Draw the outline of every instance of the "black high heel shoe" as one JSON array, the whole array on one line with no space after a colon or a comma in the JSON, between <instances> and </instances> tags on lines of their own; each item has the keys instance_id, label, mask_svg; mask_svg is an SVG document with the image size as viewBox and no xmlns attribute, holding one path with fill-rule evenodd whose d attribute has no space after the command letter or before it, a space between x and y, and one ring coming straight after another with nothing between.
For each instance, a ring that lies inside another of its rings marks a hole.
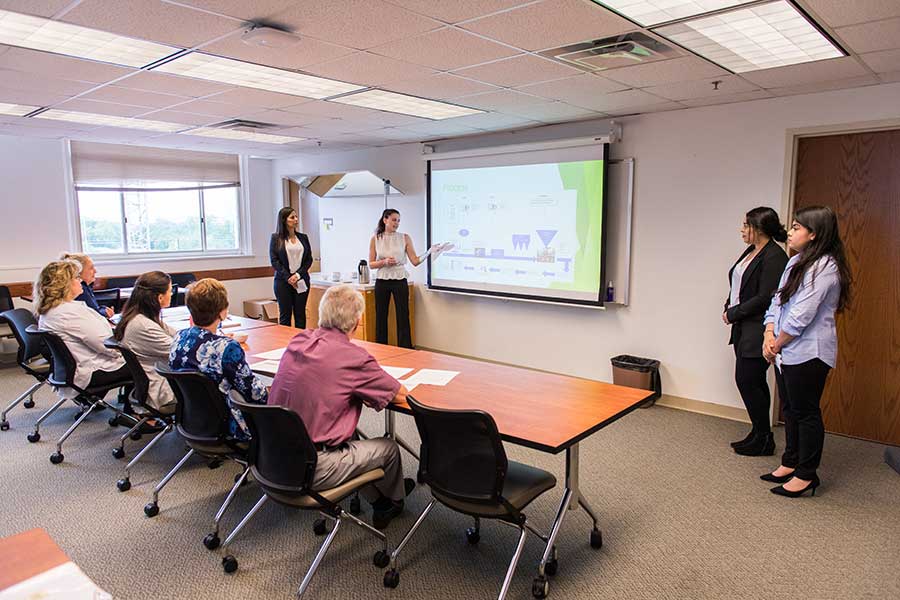
<instances>
[{"instance_id":1,"label":"black high heel shoe","mask_svg":"<svg viewBox=\"0 0 900 600\"><path fill-rule=\"evenodd\" d=\"M772 473L767 473L760 476L760 479L764 481L781 484L785 483L794 477L793 471L787 475L781 476L777 476Z\"/></svg>"},{"instance_id":2,"label":"black high heel shoe","mask_svg":"<svg viewBox=\"0 0 900 600\"><path fill-rule=\"evenodd\" d=\"M775 487L770 490L774 494L786 497L795 498L802 496L806 491L811 491L811 496L814 496L816 488L821 484L818 476L814 476L808 485L801 490L795 491L786 490L782 485Z\"/></svg>"}]
</instances>

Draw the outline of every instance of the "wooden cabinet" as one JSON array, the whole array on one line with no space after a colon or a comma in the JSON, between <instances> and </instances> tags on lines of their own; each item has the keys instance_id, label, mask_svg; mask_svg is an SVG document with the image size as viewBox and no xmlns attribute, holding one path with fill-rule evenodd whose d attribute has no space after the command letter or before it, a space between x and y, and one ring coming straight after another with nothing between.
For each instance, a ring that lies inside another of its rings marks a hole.
<instances>
[{"instance_id":1,"label":"wooden cabinet","mask_svg":"<svg viewBox=\"0 0 900 600\"><path fill-rule=\"evenodd\" d=\"M356 286L365 299L365 307L360 326L355 333L355 337L361 340L375 342L375 301L373 284L364 286ZM310 292L307 305L307 328L314 328L318 326L318 307L322 297L330 284L326 283L318 283L313 279L310 288ZM388 335L388 344L397 346L397 336L396 315L394 303L392 301L389 312ZM410 282L409 289L409 313L412 342L415 346L415 308L414 304L415 290L414 285Z\"/></svg>"}]
</instances>

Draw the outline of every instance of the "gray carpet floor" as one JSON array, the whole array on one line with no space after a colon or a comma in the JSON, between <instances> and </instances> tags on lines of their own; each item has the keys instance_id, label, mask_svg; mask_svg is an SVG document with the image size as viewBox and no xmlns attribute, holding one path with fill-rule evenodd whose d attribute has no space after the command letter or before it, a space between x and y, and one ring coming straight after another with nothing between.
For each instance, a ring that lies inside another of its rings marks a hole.
<instances>
[{"instance_id":1,"label":"gray carpet floor","mask_svg":"<svg viewBox=\"0 0 900 600\"><path fill-rule=\"evenodd\" d=\"M789 499L773 496L758 475L777 465L777 457L740 457L731 452L726 442L743 436L746 425L655 406L635 412L581 443L581 486L600 516L605 546L597 551L589 547L590 520L584 512L569 512L558 540L559 571L550 583L550 597L569 599L900 599L900 477L883 462L881 445L828 435L816 498ZM110 456L115 439L103 412L93 416L65 443L65 463L53 466L48 459L57 438L71 423L76 409L67 406L45 422L40 443L30 444L24 439L39 414L51 404L53 393L46 389L36 394L37 408L11 412L11 430L0 433L0 537L42 526L87 574L118 599L204 598L291 598L322 540L311 533L316 515L267 504L229 549L240 560L240 571L228 576L221 571L221 551L210 552L200 543L238 468L231 464L212 471L198 459L185 468L162 492L158 517L146 518L142 510L154 485L183 453L184 444L171 434L135 470L132 490L121 494L114 486L124 464ZM472 522L439 506L403 553L399 588L383 589L382 572L370 563L377 541L348 523L341 530L306 596L323 599L495 598L515 543L516 531L486 521L479 546L468 546L463 532ZM528 599L542 549L537 539L529 538L507 598ZM428 501L427 488L418 487L407 503L408 510L386 529L390 540L396 543ZM510 458L548 469L563 480L564 458L513 446L506 446ZM0 369L0 403L5 405L32 382L17 369ZM546 530L562 492L556 488L537 501L527 511L531 521ZM223 523L228 532L260 496L257 487L243 487ZM366 410L361 428L378 435L383 418ZM412 419L399 416L399 432L418 444ZM404 454L406 475L414 476L414 460ZM129 442L128 453L131 457L143 442ZM783 432L775 433L781 450Z\"/></svg>"}]
</instances>

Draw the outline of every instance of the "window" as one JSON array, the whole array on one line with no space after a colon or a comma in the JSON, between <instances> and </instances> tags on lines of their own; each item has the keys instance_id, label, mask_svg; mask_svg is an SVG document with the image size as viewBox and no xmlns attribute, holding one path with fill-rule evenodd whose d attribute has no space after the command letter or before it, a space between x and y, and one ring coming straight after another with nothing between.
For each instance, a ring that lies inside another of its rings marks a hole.
<instances>
[{"instance_id":1,"label":"window","mask_svg":"<svg viewBox=\"0 0 900 600\"><path fill-rule=\"evenodd\" d=\"M155 181L144 186L132 184L128 187L76 186L76 190L81 229L82 249L85 253L99 255L184 254L237 252L241 247L239 215L240 187L236 184L191 184Z\"/></svg>"}]
</instances>

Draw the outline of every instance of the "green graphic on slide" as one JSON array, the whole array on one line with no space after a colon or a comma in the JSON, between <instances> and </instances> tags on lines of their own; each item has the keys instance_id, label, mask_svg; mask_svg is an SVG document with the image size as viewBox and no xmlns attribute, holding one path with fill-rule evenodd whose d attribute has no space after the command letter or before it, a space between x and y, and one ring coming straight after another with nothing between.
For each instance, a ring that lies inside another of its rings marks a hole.
<instances>
[{"instance_id":1,"label":"green graphic on slide","mask_svg":"<svg viewBox=\"0 0 900 600\"><path fill-rule=\"evenodd\" d=\"M601 235L603 210L604 160L562 163L558 165L561 180L565 189L577 191L576 233L580 248L574 256L574 279L571 283L555 282L551 284L550 288L591 292L600 290Z\"/></svg>"}]
</instances>

